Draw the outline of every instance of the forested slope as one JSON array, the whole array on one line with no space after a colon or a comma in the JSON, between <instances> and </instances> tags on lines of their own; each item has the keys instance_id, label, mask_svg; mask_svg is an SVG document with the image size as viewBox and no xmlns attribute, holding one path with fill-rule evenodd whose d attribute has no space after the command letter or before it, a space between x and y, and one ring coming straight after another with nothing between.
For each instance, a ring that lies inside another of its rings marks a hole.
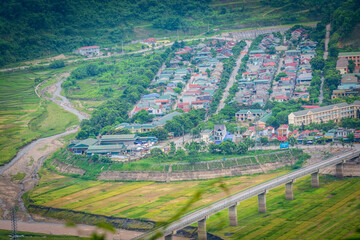
<instances>
[{"instance_id":1,"label":"forested slope","mask_svg":"<svg viewBox=\"0 0 360 240\"><path fill-rule=\"evenodd\" d=\"M321 16L328 15L340 6L342 1L338 0L320 1L300 0L296 1L284 0L255 0L251 1L235 0L199 0L195 1L189 0L109 0L105 1L95 0L80 0L76 1L66 0L51 1L43 0L9 0L0 2L0 66L19 61L47 56L65 52L70 52L81 46L97 44L103 46L109 46L132 40L137 37L158 36L168 36L175 33L190 35L206 31L214 27L225 28L257 27L262 26L320 20Z\"/></svg>"}]
</instances>

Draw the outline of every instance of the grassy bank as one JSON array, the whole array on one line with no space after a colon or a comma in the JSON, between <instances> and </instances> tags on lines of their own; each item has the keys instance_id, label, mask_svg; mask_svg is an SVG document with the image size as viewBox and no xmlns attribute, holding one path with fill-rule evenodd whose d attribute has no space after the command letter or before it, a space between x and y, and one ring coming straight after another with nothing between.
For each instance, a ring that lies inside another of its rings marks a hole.
<instances>
[{"instance_id":1,"label":"grassy bank","mask_svg":"<svg viewBox=\"0 0 360 240\"><path fill-rule=\"evenodd\" d=\"M27 70L25 71L18 71L14 72L0 73L0 98L1 106L0 113L0 149L1 153L0 160L0 165L7 163L11 158L15 156L17 152L21 147L35 139L63 132L68 127L78 123L76 116L64 110L55 104L51 102L41 100L35 93L34 88L38 83L49 79L49 78L59 71L47 70L35 71Z\"/></svg>"},{"instance_id":2,"label":"grassy bank","mask_svg":"<svg viewBox=\"0 0 360 240\"><path fill-rule=\"evenodd\" d=\"M46 167L56 172L53 162L56 160L87 171L81 178L87 179L96 180L100 173L106 171L139 172L137 171L152 172L168 172L171 164L173 172L186 171L201 171L211 169L221 169L234 167L254 165L268 163L287 161L291 158L298 159L302 152L301 150L293 149L289 151L270 150L264 150L250 151L245 154L233 154L229 155L211 154L207 152L203 152L199 153L199 162L192 164L187 160L190 156L188 156L182 160L173 156L154 156L142 159L135 162L127 162L127 163L115 161L111 162L94 161L88 157L72 153L65 149L60 149L48 160L44 163ZM297 164L301 167L303 160Z\"/></svg>"}]
</instances>

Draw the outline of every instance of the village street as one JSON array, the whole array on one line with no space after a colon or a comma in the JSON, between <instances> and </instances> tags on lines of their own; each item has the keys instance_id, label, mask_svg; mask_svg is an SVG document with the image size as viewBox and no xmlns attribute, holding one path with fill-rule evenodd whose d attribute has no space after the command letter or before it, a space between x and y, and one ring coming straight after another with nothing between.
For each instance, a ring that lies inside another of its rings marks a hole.
<instances>
[{"instance_id":1,"label":"village street","mask_svg":"<svg viewBox=\"0 0 360 240\"><path fill-rule=\"evenodd\" d=\"M225 89L223 95L223 96L216 111L216 115L225 105L225 101L229 95L229 90L233 85L236 80L236 77L238 73L238 69L239 70L242 58L246 55L248 50L250 46L252 41L246 40L246 46L242 51L239 56L236 62L236 66L234 68L232 73L231 74L228 84Z\"/></svg>"}]
</instances>

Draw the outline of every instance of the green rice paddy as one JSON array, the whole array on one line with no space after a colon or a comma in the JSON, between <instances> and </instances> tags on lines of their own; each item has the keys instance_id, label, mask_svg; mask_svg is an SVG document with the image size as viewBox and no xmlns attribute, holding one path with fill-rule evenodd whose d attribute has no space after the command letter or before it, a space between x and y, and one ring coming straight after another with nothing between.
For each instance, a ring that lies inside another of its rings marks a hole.
<instances>
[{"instance_id":1,"label":"green rice paddy","mask_svg":"<svg viewBox=\"0 0 360 240\"><path fill-rule=\"evenodd\" d=\"M316 189L310 187L310 177L302 178L294 183L294 201L285 200L284 186L271 190L267 195L267 213L258 213L256 197L240 203L237 209L239 226L235 227L229 226L227 209L211 216L207 221L207 230L211 233L226 239L341 239L360 236L357 230L360 226L360 178L340 179L323 175L320 180L320 188ZM210 180L165 183L147 182L118 182L90 181L58 175L42 169L42 177L38 186L28 194L32 204L104 215L108 216L145 219L161 222L169 220L199 189L204 190L204 196L191 207L190 211L223 198L228 194L219 188L215 188L209 185ZM245 189L253 185L289 171L284 169L282 172L260 175L244 176L222 179L228 187L231 194Z\"/></svg>"},{"instance_id":2,"label":"green rice paddy","mask_svg":"<svg viewBox=\"0 0 360 240\"><path fill-rule=\"evenodd\" d=\"M35 139L63 132L66 128L78 123L76 116L64 110L52 102L48 102L40 99L35 93L34 88L39 82L47 80L59 71L39 71L25 70L12 72L0 73L0 101L1 105L0 114L0 149L1 153L0 160L0 165L7 163L11 158L15 156L17 152L21 147Z\"/></svg>"}]
</instances>

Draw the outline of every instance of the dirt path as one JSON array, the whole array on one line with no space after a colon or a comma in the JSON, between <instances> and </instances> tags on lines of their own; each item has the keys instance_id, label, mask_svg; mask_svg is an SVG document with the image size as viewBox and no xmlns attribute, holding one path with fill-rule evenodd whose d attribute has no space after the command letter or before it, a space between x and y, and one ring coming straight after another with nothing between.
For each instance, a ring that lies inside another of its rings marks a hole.
<instances>
[{"instance_id":1,"label":"dirt path","mask_svg":"<svg viewBox=\"0 0 360 240\"><path fill-rule=\"evenodd\" d=\"M238 70L239 70L242 58L247 54L245 53L241 53L238 58L236 62L236 66L234 67L233 72L232 72L228 83L224 91L223 96L216 111L216 115L225 105L225 101L229 95L229 90L233 85L236 80L236 75L238 74ZM243 50L241 51L246 52L247 52L250 46L251 42L252 41L246 41L246 45L247 44Z\"/></svg>"},{"instance_id":2,"label":"dirt path","mask_svg":"<svg viewBox=\"0 0 360 240\"><path fill-rule=\"evenodd\" d=\"M325 44L325 49L323 57L325 61L326 60L328 56L328 46L330 35L331 26L330 23L326 25L326 29ZM324 79L323 72L321 78L320 94L319 99L319 103L321 104L323 100L323 91Z\"/></svg>"}]
</instances>

